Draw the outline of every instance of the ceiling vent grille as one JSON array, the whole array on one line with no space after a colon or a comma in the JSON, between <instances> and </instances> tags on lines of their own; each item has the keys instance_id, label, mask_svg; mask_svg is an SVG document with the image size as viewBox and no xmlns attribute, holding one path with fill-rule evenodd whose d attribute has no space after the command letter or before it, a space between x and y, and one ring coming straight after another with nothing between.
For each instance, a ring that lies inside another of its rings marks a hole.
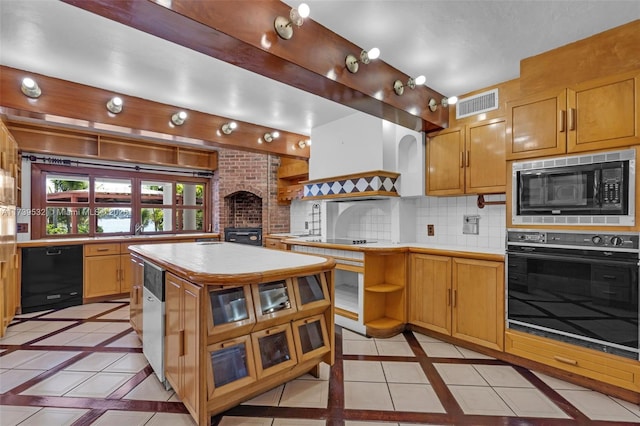
<instances>
[{"instance_id":1,"label":"ceiling vent grille","mask_svg":"<svg viewBox=\"0 0 640 426\"><path fill-rule=\"evenodd\" d=\"M494 89L489 91L477 94L470 97L459 99L456 105L456 118L458 119L467 117L497 109L499 108L498 96L498 89Z\"/></svg>"}]
</instances>

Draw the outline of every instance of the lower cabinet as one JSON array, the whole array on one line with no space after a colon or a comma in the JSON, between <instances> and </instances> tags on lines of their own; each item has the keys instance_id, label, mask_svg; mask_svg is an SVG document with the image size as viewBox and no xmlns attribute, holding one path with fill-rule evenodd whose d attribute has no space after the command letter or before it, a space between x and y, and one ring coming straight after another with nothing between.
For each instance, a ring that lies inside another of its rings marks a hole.
<instances>
[{"instance_id":1,"label":"lower cabinet","mask_svg":"<svg viewBox=\"0 0 640 426\"><path fill-rule=\"evenodd\" d=\"M201 345L200 330L201 296L202 288L167 272L165 279L166 302L165 307L166 318L165 343L165 369L166 377L180 399L195 419L199 419L201 407L200 388L200 351Z\"/></svg>"},{"instance_id":2,"label":"lower cabinet","mask_svg":"<svg viewBox=\"0 0 640 426\"><path fill-rule=\"evenodd\" d=\"M85 299L89 298L114 295L129 292L131 287L130 276L130 266L129 253L121 254L121 250L120 243L101 243L97 244L88 244L84 246L84 283L83 296Z\"/></svg>"},{"instance_id":3,"label":"lower cabinet","mask_svg":"<svg viewBox=\"0 0 640 426\"><path fill-rule=\"evenodd\" d=\"M142 305L144 284L144 264L141 258L134 256L130 256L130 263L131 288L130 295L130 322L134 331L141 337L143 325Z\"/></svg>"},{"instance_id":4,"label":"lower cabinet","mask_svg":"<svg viewBox=\"0 0 640 426\"><path fill-rule=\"evenodd\" d=\"M409 289L409 306L408 313L409 323L493 349L503 351L504 343L504 266L503 262L421 254L413 253L411 257Z\"/></svg>"}]
</instances>

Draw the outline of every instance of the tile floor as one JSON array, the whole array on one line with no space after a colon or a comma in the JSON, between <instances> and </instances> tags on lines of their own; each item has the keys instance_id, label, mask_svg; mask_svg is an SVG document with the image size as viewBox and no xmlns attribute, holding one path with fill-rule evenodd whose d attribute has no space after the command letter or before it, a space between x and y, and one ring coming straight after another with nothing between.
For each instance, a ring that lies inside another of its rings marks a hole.
<instances>
[{"instance_id":1,"label":"tile floor","mask_svg":"<svg viewBox=\"0 0 640 426\"><path fill-rule=\"evenodd\" d=\"M489 357L421 334L408 332L390 339L370 339L340 328L336 335L336 363L333 368L323 364L319 379L306 374L212 418L212 425L326 426L490 425L619 425L640 423L639 406ZM161 386L141 352L141 343L128 324L128 299L18 316L0 343L0 425L128 425L194 425L193 421L175 394Z\"/></svg>"}]
</instances>

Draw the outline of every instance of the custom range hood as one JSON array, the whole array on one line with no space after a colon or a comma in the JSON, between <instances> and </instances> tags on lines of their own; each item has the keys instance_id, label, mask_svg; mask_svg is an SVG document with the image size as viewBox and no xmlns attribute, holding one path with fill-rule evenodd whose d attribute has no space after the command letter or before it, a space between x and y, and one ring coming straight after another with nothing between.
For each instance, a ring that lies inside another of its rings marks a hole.
<instances>
[{"instance_id":1,"label":"custom range hood","mask_svg":"<svg viewBox=\"0 0 640 426\"><path fill-rule=\"evenodd\" d=\"M389 197L424 195L424 135L417 131L411 130L363 113L355 113L313 129L311 135L313 142L309 164L309 180L304 182L303 199L312 200L323 199L339 201L388 198Z\"/></svg>"}]
</instances>

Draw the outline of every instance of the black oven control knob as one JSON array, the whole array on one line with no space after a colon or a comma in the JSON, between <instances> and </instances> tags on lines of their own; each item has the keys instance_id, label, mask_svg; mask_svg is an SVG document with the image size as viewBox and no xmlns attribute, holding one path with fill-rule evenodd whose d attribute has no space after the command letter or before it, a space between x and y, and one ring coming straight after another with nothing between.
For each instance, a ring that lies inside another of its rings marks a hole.
<instances>
[{"instance_id":1,"label":"black oven control knob","mask_svg":"<svg viewBox=\"0 0 640 426\"><path fill-rule=\"evenodd\" d=\"M623 244L623 240L621 237L613 236L610 241L611 245L616 246L620 246Z\"/></svg>"},{"instance_id":2,"label":"black oven control knob","mask_svg":"<svg viewBox=\"0 0 640 426\"><path fill-rule=\"evenodd\" d=\"M591 239L594 245L599 245L603 243L603 241L602 237L598 236L593 236Z\"/></svg>"}]
</instances>

